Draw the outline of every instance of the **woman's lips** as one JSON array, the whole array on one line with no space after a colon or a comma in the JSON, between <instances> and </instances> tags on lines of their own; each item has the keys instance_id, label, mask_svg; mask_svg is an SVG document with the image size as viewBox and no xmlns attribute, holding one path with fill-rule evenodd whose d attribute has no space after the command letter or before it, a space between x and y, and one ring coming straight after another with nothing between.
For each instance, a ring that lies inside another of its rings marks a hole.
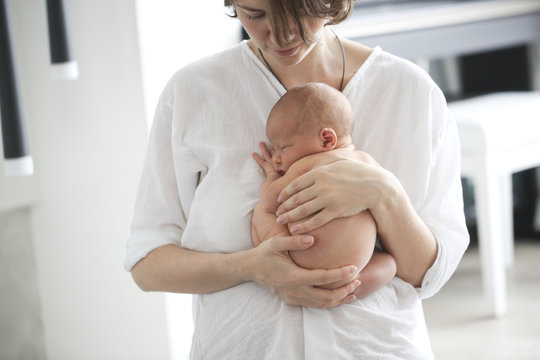
<instances>
[{"instance_id":1,"label":"woman's lips","mask_svg":"<svg viewBox=\"0 0 540 360\"><path fill-rule=\"evenodd\" d=\"M278 56L285 57L294 55L297 51L299 49L300 45L298 45L294 47L289 49L281 50L282 49L277 50L273 50Z\"/></svg>"}]
</instances>

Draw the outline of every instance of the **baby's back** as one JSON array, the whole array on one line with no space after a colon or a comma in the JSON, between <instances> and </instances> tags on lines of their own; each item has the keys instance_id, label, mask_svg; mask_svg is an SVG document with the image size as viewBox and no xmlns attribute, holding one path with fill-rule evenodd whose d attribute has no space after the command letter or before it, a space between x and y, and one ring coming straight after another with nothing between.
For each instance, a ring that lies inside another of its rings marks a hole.
<instances>
[{"instance_id":1,"label":"baby's back","mask_svg":"<svg viewBox=\"0 0 540 360\"><path fill-rule=\"evenodd\" d=\"M375 221L368 210L367 210L353 216L336 219L309 233L315 237L315 244L307 250L290 252L292 259L301 267L312 269L332 269L347 265L356 265L361 269L369 262L374 249L377 231ZM335 161L339 158L346 158L359 159L358 152L341 149L316 154L301 159L294 163L285 176L289 176L291 181L315 167ZM277 189L276 197L285 185ZM333 288L343 284L333 284ZM289 224L290 229L294 224Z\"/></svg>"}]
</instances>

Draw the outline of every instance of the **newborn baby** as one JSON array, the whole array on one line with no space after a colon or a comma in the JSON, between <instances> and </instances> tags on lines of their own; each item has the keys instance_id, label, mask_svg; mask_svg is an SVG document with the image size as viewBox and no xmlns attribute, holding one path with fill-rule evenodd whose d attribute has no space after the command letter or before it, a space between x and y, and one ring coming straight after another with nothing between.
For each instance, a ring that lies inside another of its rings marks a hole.
<instances>
[{"instance_id":1,"label":"newborn baby","mask_svg":"<svg viewBox=\"0 0 540 360\"><path fill-rule=\"evenodd\" d=\"M281 225L276 222L276 212L279 205L277 198L282 189L293 180L315 167L346 159L374 163L373 159L365 153L354 149L351 137L353 122L352 110L348 101L342 93L324 84L310 83L290 89L274 106L267 120L266 132L269 142L270 153L264 143L259 144L263 155L253 154L254 158L264 171L266 178L260 189L260 198L254 209L252 221L252 240L255 247L263 241L275 236L290 236L289 228L295 224ZM377 231L375 222L369 211L367 210L353 216L336 219L310 233L315 239L313 246L306 250L298 251L290 251L291 258L297 265L309 269L332 269L347 265L355 265L361 270L369 263L371 258L382 257L376 261L378 267L385 266L384 271L374 271L376 289L392 279L395 274L395 263L392 257L386 253L374 252ZM333 283L324 288L337 288L345 283Z\"/></svg>"}]
</instances>

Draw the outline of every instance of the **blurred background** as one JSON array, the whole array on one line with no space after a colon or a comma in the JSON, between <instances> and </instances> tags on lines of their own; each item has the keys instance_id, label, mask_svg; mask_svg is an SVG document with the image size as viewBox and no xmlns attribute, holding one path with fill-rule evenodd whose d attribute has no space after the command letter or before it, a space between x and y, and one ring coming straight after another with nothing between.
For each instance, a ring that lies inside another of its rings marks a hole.
<instances>
[{"instance_id":1,"label":"blurred background","mask_svg":"<svg viewBox=\"0 0 540 360\"><path fill-rule=\"evenodd\" d=\"M228 17L222 1L134 0L64 0L72 53L80 68L77 80L56 80L51 77L45 0L6 0L21 105L35 170L32 176L4 176L0 158L0 359L186 359L190 344L191 322L190 296L184 295L145 293L138 289L122 265L147 136L157 98L168 79L180 66L238 43L243 38L239 23ZM381 45L383 49L412 60L429 72L451 101L493 92L540 90L540 3L534 0L426 1L394 0L359 0L353 17L335 29L338 33L371 46ZM473 184L463 179L467 219L472 238L471 247L456 275L442 292L426 302L426 317L437 359L480 359L513 358L498 350L499 358L488 352L489 345L515 334L517 338L508 340L511 353L513 344L527 354L514 359L540 358L540 328L521 326L539 314L518 312L533 305L540 286L535 260L540 256L539 215L537 210L539 182L536 168L513 175L513 207L516 242L516 266L509 275L510 296L530 297L528 305L510 300L508 314L501 319L490 319L484 311L478 254ZM481 333L488 337L473 343L469 338ZM508 26L517 31L514 37L506 36ZM451 342L449 338L462 339L462 343ZM519 287L533 292L512 291Z\"/></svg>"}]
</instances>

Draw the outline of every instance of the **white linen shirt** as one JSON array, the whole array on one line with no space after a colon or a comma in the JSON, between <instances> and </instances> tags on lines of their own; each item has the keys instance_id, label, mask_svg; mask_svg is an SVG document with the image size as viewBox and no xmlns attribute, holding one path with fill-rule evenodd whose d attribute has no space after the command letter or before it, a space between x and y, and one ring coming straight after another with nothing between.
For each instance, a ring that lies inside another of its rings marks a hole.
<instances>
[{"instance_id":1,"label":"white linen shirt","mask_svg":"<svg viewBox=\"0 0 540 360\"><path fill-rule=\"evenodd\" d=\"M426 274L421 287L417 289L397 277L371 296L330 309L320 310L287 305L276 295L254 282L245 283L223 291L193 296L194 328L191 357L197 359L432 359L432 355L420 300L435 294L454 272L468 244L463 208L459 166L459 145L456 125L449 114L443 94L426 73L411 63L376 48L342 91L352 105L355 118L353 141L356 148L367 152L400 180L418 214L434 234L438 242L437 260ZM251 51L245 41L232 48L198 61L178 71L165 88L156 111L134 213L132 233L128 241L125 266L128 271L152 250L166 244L176 244L195 251L228 253L251 248L250 220L264 174L251 156L265 136L266 119L272 107L285 90Z\"/></svg>"}]
</instances>

